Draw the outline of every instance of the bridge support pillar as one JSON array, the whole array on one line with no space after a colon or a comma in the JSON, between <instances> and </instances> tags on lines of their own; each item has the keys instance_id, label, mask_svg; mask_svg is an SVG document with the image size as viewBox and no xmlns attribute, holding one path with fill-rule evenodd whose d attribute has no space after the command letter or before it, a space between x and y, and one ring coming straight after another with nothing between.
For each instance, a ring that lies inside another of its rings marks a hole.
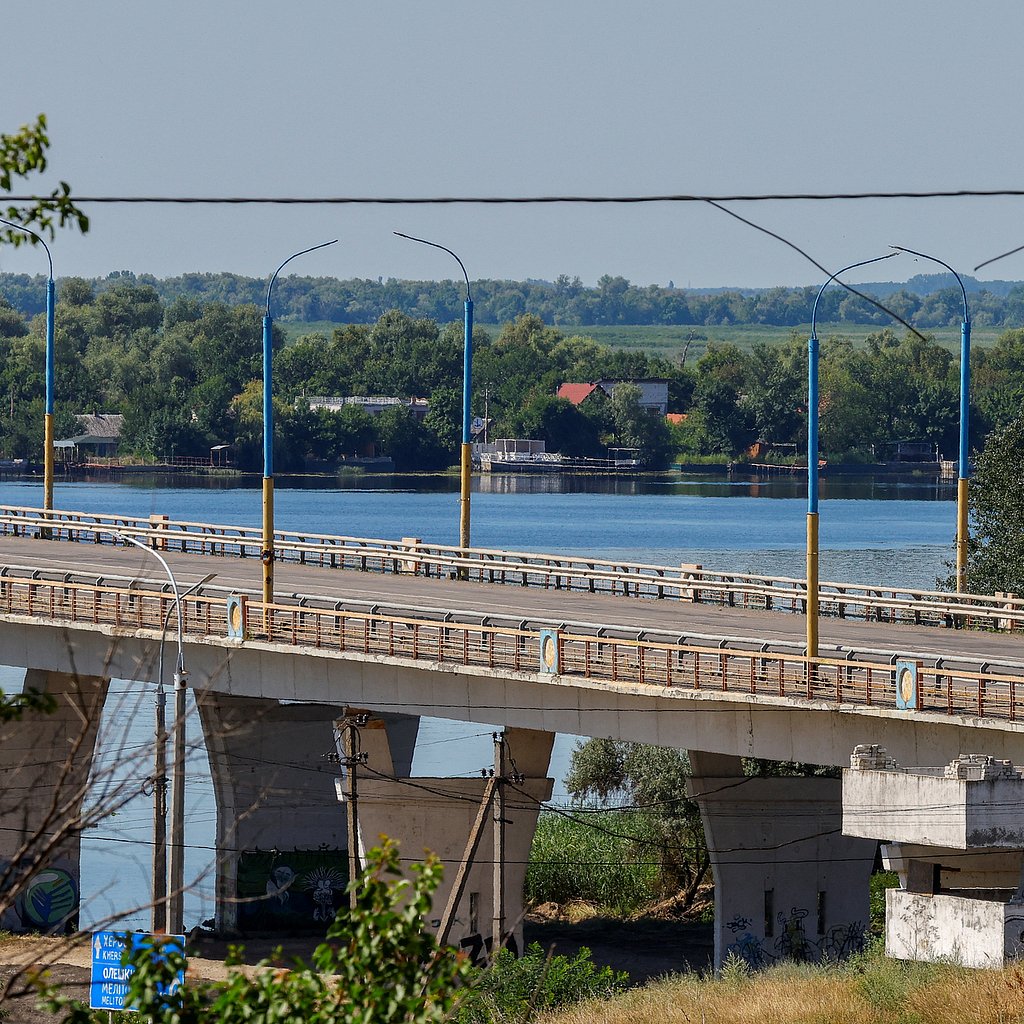
<instances>
[{"instance_id":1,"label":"bridge support pillar","mask_svg":"<svg viewBox=\"0 0 1024 1024\"><path fill-rule=\"evenodd\" d=\"M31 713L0 727L0 889L0 930L61 932L77 926L80 886L80 834L88 822L81 818L90 773L99 722L108 687L108 679L29 669L24 685L50 694L57 700L53 713ZM103 815L104 803L101 799L98 814Z\"/></svg>"},{"instance_id":2,"label":"bridge support pillar","mask_svg":"<svg viewBox=\"0 0 1024 1024\"><path fill-rule=\"evenodd\" d=\"M383 834L399 842L404 865L431 851L443 862L444 876L434 896L431 923L435 929L439 927L487 786L487 779L409 777L392 758L385 730L364 727L361 731L361 749L369 755L365 769L358 769L358 822L361 857ZM546 778L555 734L512 727L504 731L506 769L521 779L503 784L505 858L503 875L504 919L508 947L517 952L523 951L523 887L541 802L550 798L554 780ZM481 962L493 945L494 845L493 806L486 815L476 854L469 866L464 888L456 909L447 942L466 950L473 961Z\"/></svg>"},{"instance_id":3,"label":"bridge support pillar","mask_svg":"<svg viewBox=\"0 0 1024 1024\"><path fill-rule=\"evenodd\" d=\"M206 692L198 700L206 740L217 807L216 929L224 934L242 930L322 930L342 901L347 871L347 837L344 817L337 808L334 722L345 710L335 705L300 704ZM420 719L389 714L384 723L401 770L408 774Z\"/></svg>"},{"instance_id":4,"label":"bridge support pillar","mask_svg":"<svg viewBox=\"0 0 1024 1024\"><path fill-rule=\"evenodd\" d=\"M733 953L757 968L783 959L816 960L826 955L840 956L861 948L869 920L869 884L877 843L842 836L842 792L840 780L815 777L745 777L740 757L689 751L693 775L687 791L700 807L715 883L715 969Z\"/></svg>"}]
</instances>

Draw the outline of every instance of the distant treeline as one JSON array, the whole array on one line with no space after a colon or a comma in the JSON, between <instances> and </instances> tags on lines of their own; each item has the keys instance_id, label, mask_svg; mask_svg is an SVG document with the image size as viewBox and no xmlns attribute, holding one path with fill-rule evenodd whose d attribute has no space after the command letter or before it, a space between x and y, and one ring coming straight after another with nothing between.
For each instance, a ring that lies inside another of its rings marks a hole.
<instances>
[{"instance_id":1,"label":"distant treeline","mask_svg":"<svg viewBox=\"0 0 1024 1024\"><path fill-rule=\"evenodd\" d=\"M554 282L481 280L473 283L476 321L500 325L528 312L561 327L601 325L709 325L753 324L796 326L808 323L818 286L796 288L693 290L655 285L638 286L619 276L602 276L595 287L585 287L578 278L561 275ZM449 322L462 316L463 286L457 282L287 277L279 281L274 294L274 315L304 322L375 323L385 312L396 309L413 318ZM266 280L225 273L191 273L168 279L122 271L87 282L96 294L122 283L150 284L165 304L180 298L233 305L265 302ZM946 327L961 322L962 294L951 275L920 275L903 285L876 283L857 287L918 328ZM981 283L966 277L972 321L979 326L1024 327L1024 283L1003 281ZM825 291L818 308L819 322L844 322L891 326L890 315L837 285ZM42 311L45 299L44 278L0 273L0 296L26 317Z\"/></svg>"}]
</instances>

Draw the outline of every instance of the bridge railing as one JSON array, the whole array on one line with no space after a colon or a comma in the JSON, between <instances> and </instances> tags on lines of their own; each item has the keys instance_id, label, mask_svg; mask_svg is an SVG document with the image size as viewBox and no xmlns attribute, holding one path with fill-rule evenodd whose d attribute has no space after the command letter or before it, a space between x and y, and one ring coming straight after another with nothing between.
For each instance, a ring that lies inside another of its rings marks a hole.
<instances>
[{"instance_id":1,"label":"bridge railing","mask_svg":"<svg viewBox=\"0 0 1024 1024\"><path fill-rule=\"evenodd\" d=\"M437 665L470 666L529 673L543 680L545 668L560 676L650 691L673 688L781 698L800 703L894 707L896 691L895 664L875 660L808 658L788 653L725 649L653 638L622 639L566 630L556 632L553 651L547 648L542 665L543 631L484 623L420 618L361 610L245 600L242 605L241 642L264 641L303 652L332 651L381 656ZM161 635L173 606L172 592L82 582L35 579L11 574L0 575L0 615L25 617L38 623L71 624ZM1014 720L1024 716L1024 675L919 664L917 700L919 711ZM224 597L199 593L182 599L185 636L195 642L228 637L228 604Z\"/></svg>"},{"instance_id":2,"label":"bridge railing","mask_svg":"<svg viewBox=\"0 0 1024 1024\"><path fill-rule=\"evenodd\" d=\"M482 582L634 597L658 598L741 608L804 613L806 604L805 579L757 574L718 572L687 564L675 566L551 554L425 544L413 538L391 540L281 531L274 534L277 560L320 567L443 578L460 577ZM0 506L0 535L47 536L60 540L102 544L114 542L113 532L129 535L161 550L208 555L259 559L263 543L259 528L169 519L165 516L131 517L73 511L52 511L20 506ZM1009 594L985 595L951 594L943 591L881 587L868 584L824 581L819 584L819 613L826 616L923 625L993 628L1012 632L1024 629L1024 598Z\"/></svg>"}]
</instances>

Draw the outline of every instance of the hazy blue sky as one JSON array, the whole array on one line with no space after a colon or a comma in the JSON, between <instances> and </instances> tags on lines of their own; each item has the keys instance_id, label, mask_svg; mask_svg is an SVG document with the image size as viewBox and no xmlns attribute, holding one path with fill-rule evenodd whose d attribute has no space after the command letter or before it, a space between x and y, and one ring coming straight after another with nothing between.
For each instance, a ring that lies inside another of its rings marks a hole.
<instances>
[{"instance_id":1,"label":"hazy blue sky","mask_svg":"<svg viewBox=\"0 0 1024 1024\"><path fill-rule=\"evenodd\" d=\"M372 0L173 0L4 0L4 77L0 130L11 130L43 111L50 117L53 181L63 177L79 194L374 195L836 191L1021 186L1024 7L1018 0L793 2L545 0ZM53 247L57 273L96 275L120 268L163 275L201 269L267 276L290 251L336 236L340 244L292 264L296 272L339 276L452 277L449 257L390 236L394 228L435 238L461 253L472 277L550 278L564 272L592 283L604 272L641 283L756 286L817 283L822 275L793 252L704 205L647 207L455 207L183 208L89 207L94 226L85 238L62 233ZM796 241L831 268L885 251L889 241L932 252L962 270L1024 241L1024 199L738 204L735 209ZM0 251L0 270L34 272L46 267L42 252ZM925 268L902 257L860 278L907 278ZM1024 278L1024 253L980 276Z\"/></svg>"}]
</instances>

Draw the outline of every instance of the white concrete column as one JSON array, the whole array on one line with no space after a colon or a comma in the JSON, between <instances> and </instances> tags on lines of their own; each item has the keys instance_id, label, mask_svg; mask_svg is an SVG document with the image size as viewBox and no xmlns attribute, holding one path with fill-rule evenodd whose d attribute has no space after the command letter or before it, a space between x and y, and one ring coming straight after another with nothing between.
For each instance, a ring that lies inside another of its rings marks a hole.
<instances>
[{"instance_id":1,"label":"white concrete column","mask_svg":"<svg viewBox=\"0 0 1024 1024\"><path fill-rule=\"evenodd\" d=\"M217 808L217 930L322 930L342 901L347 874L345 821L337 806L334 722L346 709L333 705L290 703L206 692L199 695L199 707L208 750ZM418 718L388 716L387 725L400 766L408 772L418 728Z\"/></svg>"},{"instance_id":2,"label":"white concrete column","mask_svg":"<svg viewBox=\"0 0 1024 1024\"><path fill-rule=\"evenodd\" d=\"M869 917L869 882L877 843L842 836L841 780L824 778L761 778L744 776L740 757L689 751L693 774L687 791L700 807L715 883L715 969L733 952L757 968L783 959L818 960L824 955L841 956L860 948Z\"/></svg>"},{"instance_id":3,"label":"white concrete column","mask_svg":"<svg viewBox=\"0 0 1024 1024\"><path fill-rule=\"evenodd\" d=\"M62 931L77 926L80 889L80 833L89 822L82 819L83 802L88 784L99 723L109 680L28 669L24 686L51 694L57 701L53 713L28 713L0 728L0 930ZM104 803L100 800L98 814L104 813Z\"/></svg>"},{"instance_id":4,"label":"white concrete column","mask_svg":"<svg viewBox=\"0 0 1024 1024\"><path fill-rule=\"evenodd\" d=\"M393 770L385 731L371 725L360 732L360 748L368 754L367 771L359 769L357 793L361 856L385 835L399 842L403 865L422 860L428 851L438 855L444 867L444 878L434 896L430 925L439 927L488 781L484 779L406 777ZM523 887L541 802L550 798L554 781L546 776L555 734L530 729L508 729L504 732L508 770L523 779L504 786L505 862L503 894L510 949L522 952ZM465 949L473 961L481 961L492 946L494 871L492 815L488 812L448 939L451 945Z\"/></svg>"}]
</instances>

